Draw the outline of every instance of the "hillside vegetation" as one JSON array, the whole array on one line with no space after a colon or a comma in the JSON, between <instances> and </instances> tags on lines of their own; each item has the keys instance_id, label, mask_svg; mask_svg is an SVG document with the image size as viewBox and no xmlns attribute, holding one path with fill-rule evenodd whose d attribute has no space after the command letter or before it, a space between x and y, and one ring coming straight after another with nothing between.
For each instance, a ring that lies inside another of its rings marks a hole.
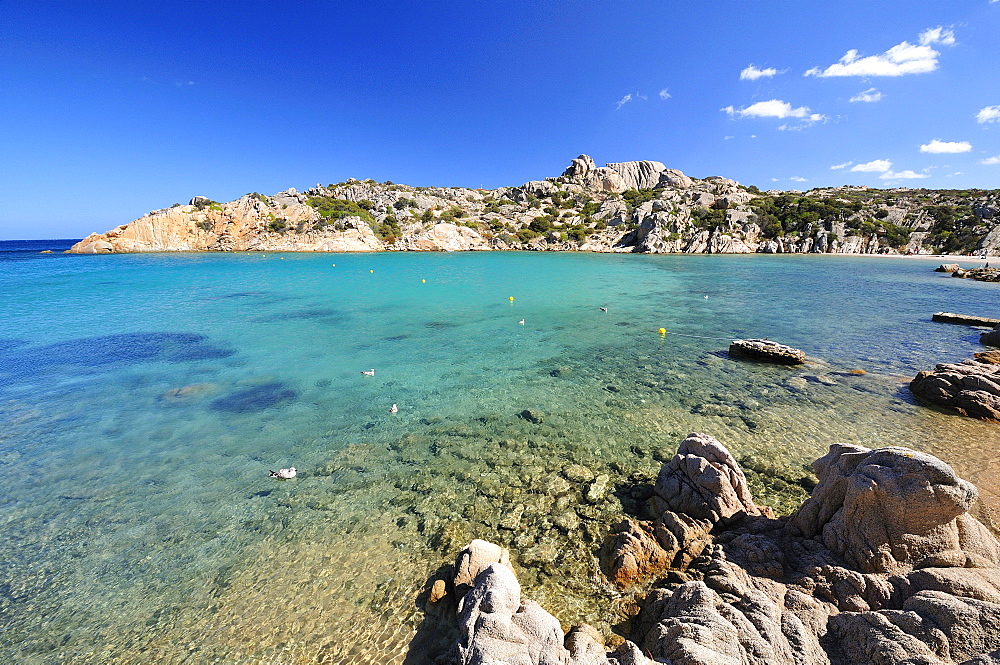
<instances>
[{"instance_id":1,"label":"hillside vegetation","mask_svg":"<svg viewBox=\"0 0 1000 665\"><path fill-rule=\"evenodd\" d=\"M104 234L93 234L71 251L89 252L199 250L340 251L506 249L665 253L868 253L969 254L1000 251L1000 190L873 189L854 186L797 191L764 191L721 177L695 179L655 161L627 162L597 167L592 159L582 154L560 176L492 190L427 187L354 180L310 188L301 194L292 188L269 197L254 192L226 204L195 196L190 203L154 212Z\"/></svg>"}]
</instances>

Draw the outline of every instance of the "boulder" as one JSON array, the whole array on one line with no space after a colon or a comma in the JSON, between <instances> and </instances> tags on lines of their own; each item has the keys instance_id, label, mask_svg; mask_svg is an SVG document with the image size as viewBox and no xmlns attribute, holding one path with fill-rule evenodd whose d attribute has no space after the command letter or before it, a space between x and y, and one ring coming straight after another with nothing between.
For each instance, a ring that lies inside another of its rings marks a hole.
<instances>
[{"instance_id":1,"label":"boulder","mask_svg":"<svg viewBox=\"0 0 1000 665\"><path fill-rule=\"evenodd\" d=\"M595 162L589 155L582 154L577 158L572 160L570 165L563 172L562 177L573 178L582 177L597 168Z\"/></svg>"},{"instance_id":2,"label":"boulder","mask_svg":"<svg viewBox=\"0 0 1000 665\"><path fill-rule=\"evenodd\" d=\"M947 264L942 264L938 267L933 270L937 272L950 273L954 273L960 269L960 265L956 263L951 263Z\"/></svg>"},{"instance_id":3,"label":"boulder","mask_svg":"<svg viewBox=\"0 0 1000 665\"><path fill-rule=\"evenodd\" d=\"M788 532L808 538L820 538L827 548L863 573L898 573L926 567L994 567L1000 559L1000 551L987 529L967 513L977 498L976 486L959 478L948 465L931 455L897 447L873 450L859 446L835 443L826 455L812 464L820 481L810 497L788 523Z\"/></svg>"},{"instance_id":4,"label":"boulder","mask_svg":"<svg viewBox=\"0 0 1000 665\"><path fill-rule=\"evenodd\" d=\"M967 512L976 497L975 487L956 476L949 466L929 455L902 448L869 449L838 444L813 465L820 479L809 500L787 521L746 514L742 519L717 522L701 555L688 563L687 582L652 590L630 636L652 659L677 665L837 663L841 664L990 663L1000 648L1000 543Z\"/></svg>"},{"instance_id":5,"label":"boulder","mask_svg":"<svg viewBox=\"0 0 1000 665\"><path fill-rule=\"evenodd\" d=\"M992 331L984 333L980 336L980 343L986 345L1000 347L1000 323Z\"/></svg>"},{"instance_id":6,"label":"boulder","mask_svg":"<svg viewBox=\"0 0 1000 665\"><path fill-rule=\"evenodd\" d=\"M586 624L574 626L564 635L560 622L535 602L521 598L521 587L510 565L497 562L487 563L488 559L506 555L506 550L487 541L475 540L461 553L455 567L454 589L467 588L458 602L458 618L459 638L448 653L436 660L443 665L606 665L645 665L651 661L635 657L638 650L634 644L626 642L622 649L623 659L609 660L603 638L597 630ZM478 570L471 585L466 585L467 575L478 568L476 564L485 564Z\"/></svg>"},{"instance_id":7,"label":"boulder","mask_svg":"<svg viewBox=\"0 0 1000 665\"><path fill-rule=\"evenodd\" d=\"M963 415L996 422L1000 422L1000 365L982 362L977 359L972 359L959 363L937 365L935 369L919 372L909 385L911 393L921 400L954 410Z\"/></svg>"},{"instance_id":8,"label":"boulder","mask_svg":"<svg viewBox=\"0 0 1000 665\"><path fill-rule=\"evenodd\" d=\"M473 586L478 575L490 565L497 564L510 568L509 553L507 549L500 546L481 539L474 539L458 556L454 569L453 585L460 595Z\"/></svg>"},{"instance_id":9,"label":"boulder","mask_svg":"<svg viewBox=\"0 0 1000 665\"><path fill-rule=\"evenodd\" d=\"M729 348L729 356L752 359L765 362L792 365L805 363L805 353L798 349L772 341L764 339L749 339L747 340L733 340Z\"/></svg>"},{"instance_id":10,"label":"boulder","mask_svg":"<svg viewBox=\"0 0 1000 665\"><path fill-rule=\"evenodd\" d=\"M709 520L714 523L740 514L761 515L763 510L755 504L747 486L746 478L735 459L723 444L707 434L691 433L682 441L675 456L661 468L655 483L655 500L659 512L669 511L686 515L692 518Z\"/></svg>"},{"instance_id":11,"label":"boulder","mask_svg":"<svg viewBox=\"0 0 1000 665\"><path fill-rule=\"evenodd\" d=\"M965 315L948 312L937 312L932 315L932 321L974 326L993 326L1000 325L1000 319L997 319L975 315Z\"/></svg>"}]
</instances>

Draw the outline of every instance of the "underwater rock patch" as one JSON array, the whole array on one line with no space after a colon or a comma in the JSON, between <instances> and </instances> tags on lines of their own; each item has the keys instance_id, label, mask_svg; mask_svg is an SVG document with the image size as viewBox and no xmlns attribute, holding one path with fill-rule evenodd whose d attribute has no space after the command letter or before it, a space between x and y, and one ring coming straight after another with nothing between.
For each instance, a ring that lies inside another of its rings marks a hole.
<instances>
[{"instance_id":1,"label":"underwater rock patch","mask_svg":"<svg viewBox=\"0 0 1000 665\"><path fill-rule=\"evenodd\" d=\"M212 401L210 405L213 410L229 413L251 413L280 405L295 400L298 395L297 391L288 387L284 382L271 382L250 387L218 398Z\"/></svg>"},{"instance_id":2,"label":"underwater rock patch","mask_svg":"<svg viewBox=\"0 0 1000 665\"><path fill-rule=\"evenodd\" d=\"M234 354L233 350L213 345L204 334L157 332L153 333L125 333L105 336L75 339L34 348L15 348L8 359L9 367L19 374L28 375L44 370L61 367L74 368L99 368L151 362L184 362L200 360L225 358Z\"/></svg>"}]
</instances>

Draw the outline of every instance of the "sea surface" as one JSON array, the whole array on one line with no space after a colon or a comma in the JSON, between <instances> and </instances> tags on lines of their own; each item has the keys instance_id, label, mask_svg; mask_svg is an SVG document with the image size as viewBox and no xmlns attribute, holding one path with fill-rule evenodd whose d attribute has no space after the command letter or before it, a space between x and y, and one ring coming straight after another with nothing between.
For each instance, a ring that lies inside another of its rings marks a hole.
<instances>
[{"instance_id":1,"label":"sea surface","mask_svg":"<svg viewBox=\"0 0 1000 665\"><path fill-rule=\"evenodd\" d=\"M428 663L450 640L447 603L427 604L428 586L472 537L508 545L525 596L539 601L566 625L588 620L607 635L626 631L635 598L607 585L598 558L608 528L625 515L644 516L654 474L689 431L705 431L725 443L744 464L757 500L787 514L810 488L809 463L835 442L907 446L937 454L980 487L987 521L1000 501L1000 427L915 404L905 385L919 371L982 351L976 329L930 322L936 310L997 317L998 285L955 279L931 271L941 260L830 256L599 255L564 253L209 254L63 255L71 241L0 242L0 663ZM777 367L727 358L730 338L765 337L804 349L812 360L802 368ZM268 478L269 471L295 466L299 475L289 482Z\"/></svg>"}]
</instances>

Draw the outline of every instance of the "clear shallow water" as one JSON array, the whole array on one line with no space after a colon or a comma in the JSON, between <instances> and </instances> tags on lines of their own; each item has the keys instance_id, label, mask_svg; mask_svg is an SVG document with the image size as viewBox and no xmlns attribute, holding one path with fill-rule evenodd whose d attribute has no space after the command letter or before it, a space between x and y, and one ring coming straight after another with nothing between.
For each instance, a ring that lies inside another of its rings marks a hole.
<instances>
[{"instance_id":1,"label":"clear shallow water","mask_svg":"<svg viewBox=\"0 0 1000 665\"><path fill-rule=\"evenodd\" d=\"M973 329L929 322L940 309L996 317L997 286L933 274L934 260L817 256L643 256L512 253L335 255L239 254L76 256L14 252L0 242L0 469L5 481L0 503L0 662L179 663L419 662L449 638L417 599L430 576L474 536L510 545L525 592L566 622L591 621L607 632L626 615L628 601L602 583L596 556L607 528L624 514L642 514L649 481L687 431L707 431L727 444L747 464L758 499L785 510L801 497L804 466L836 441L916 447L939 455L980 486L987 504L997 502L1000 428L912 404L904 385L918 371L983 350ZM800 370L732 361L724 355L730 337L763 336L797 346L819 360ZM563 468L573 462L609 478L607 494L587 500L588 482L566 482ZM268 480L267 470L295 465L300 471L294 482Z\"/></svg>"}]
</instances>

